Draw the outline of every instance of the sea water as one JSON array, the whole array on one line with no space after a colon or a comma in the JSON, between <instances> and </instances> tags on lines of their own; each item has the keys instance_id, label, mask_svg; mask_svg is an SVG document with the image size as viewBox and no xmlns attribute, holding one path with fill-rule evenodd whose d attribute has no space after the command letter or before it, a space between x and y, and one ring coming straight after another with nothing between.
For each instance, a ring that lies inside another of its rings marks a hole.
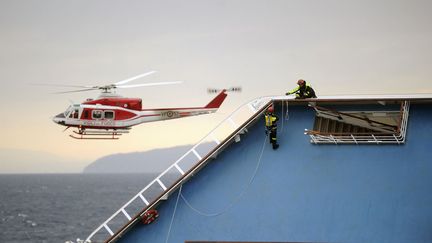
<instances>
[{"instance_id":1,"label":"sea water","mask_svg":"<svg viewBox=\"0 0 432 243\"><path fill-rule=\"evenodd\" d=\"M33 175L0 175L0 242L36 243L41 242L46 243L50 242L61 243L70 240L74 241L78 238L84 239L98 226L121 207L125 203L155 178L156 174L35 174Z\"/></svg>"}]
</instances>

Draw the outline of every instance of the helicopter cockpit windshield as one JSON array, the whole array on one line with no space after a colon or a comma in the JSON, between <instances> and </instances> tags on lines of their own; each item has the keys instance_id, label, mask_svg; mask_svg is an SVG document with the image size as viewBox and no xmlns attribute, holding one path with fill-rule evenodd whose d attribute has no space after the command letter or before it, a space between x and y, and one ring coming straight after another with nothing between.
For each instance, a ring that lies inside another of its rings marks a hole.
<instances>
[{"instance_id":1,"label":"helicopter cockpit windshield","mask_svg":"<svg viewBox=\"0 0 432 243\"><path fill-rule=\"evenodd\" d=\"M73 105L69 106L65 112L63 113L65 117L73 118L77 119L78 118L79 110L79 106L81 105L77 104L79 105Z\"/></svg>"},{"instance_id":2,"label":"helicopter cockpit windshield","mask_svg":"<svg viewBox=\"0 0 432 243\"><path fill-rule=\"evenodd\" d=\"M73 106L71 106L73 105L69 106L65 112L63 113L65 117L69 117L68 116L71 112L73 110Z\"/></svg>"}]
</instances>

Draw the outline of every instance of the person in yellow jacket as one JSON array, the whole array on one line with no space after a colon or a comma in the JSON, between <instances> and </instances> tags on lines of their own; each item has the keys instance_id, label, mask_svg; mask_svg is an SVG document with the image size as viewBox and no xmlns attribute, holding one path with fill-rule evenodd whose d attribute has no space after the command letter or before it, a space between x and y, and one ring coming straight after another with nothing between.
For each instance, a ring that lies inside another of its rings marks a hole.
<instances>
[{"instance_id":1,"label":"person in yellow jacket","mask_svg":"<svg viewBox=\"0 0 432 243\"><path fill-rule=\"evenodd\" d=\"M277 125L278 117L274 114L274 110L273 106L270 106L266 112L265 115L266 134L270 135L269 136L269 141L272 145L272 147L274 150L278 148L279 146L279 144L277 142Z\"/></svg>"},{"instance_id":2,"label":"person in yellow jacket","mask_svg":"<svg viewBox=\"0 0 432 243\"><path fill-rule=\"evenodd\" d=\"M301 79L299 79L297 83L298 85L299 86L290 91L286 93L286 95L295 94L296 94L296 99L313 98L317 98L315 92L311 86L307 84L305 80Z\"/></svg>"}]
</instances>

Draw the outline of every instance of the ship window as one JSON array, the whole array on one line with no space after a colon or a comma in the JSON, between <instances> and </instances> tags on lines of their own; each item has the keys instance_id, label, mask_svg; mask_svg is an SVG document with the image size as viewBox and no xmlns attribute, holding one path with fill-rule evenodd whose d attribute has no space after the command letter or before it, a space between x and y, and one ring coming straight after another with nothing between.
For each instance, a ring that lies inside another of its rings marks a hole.
<instances>
[{"instance_id":1,"label":"ship window","mask_svg":"<svg viewBox=\"0 0 432 243\"><path fill-rule=\"evenodd\" d=\"M92 118L95 119L102 119L103 115L103 112L100 110L93 110L92 114Z\"/></svg>"},{"instance_id":2,"label":"ship window","mask_svg":"<svg viewBox=\"0 0 432 243\"><path fill-rule=\"evenodd\" d=\"M114 119L114 112L112 111L105 111L104 115L105 119Z\"/></svg>"},{"instance_id":3,"label":"ship window","mask_svg":"<svg viewBox=\"0 0 432 243\"><path fill-rule=\"evenodd\" d=\"M314 105L312 106L315 110L315 122L312 130L306 130L305 134L309 135L312 143L319 144L382 144L386 143L399 144L405 144L405 135L407 127L409 108L409 102L400 100L400 104L390 104L386 106L378 105L369 105L367 110L360 108L357 104L336 106L336 108L332 108Z\"/></svg>"},{"instance_id":4,"label":"ship window","mask_svg":"<svg viewBox=\"0 0 432 243\"><path fill-rule=\"evenodd\" d=\"M87 119L89 118L89 114L88 110L85 110L84 113L84 118Z\"/></svg>"}]
</instances>

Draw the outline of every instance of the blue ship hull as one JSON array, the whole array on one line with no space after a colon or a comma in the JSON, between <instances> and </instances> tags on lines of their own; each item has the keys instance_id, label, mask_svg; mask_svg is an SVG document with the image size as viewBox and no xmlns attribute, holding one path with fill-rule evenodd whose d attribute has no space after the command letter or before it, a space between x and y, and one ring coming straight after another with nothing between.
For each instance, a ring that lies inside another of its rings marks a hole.
<instances>
[{"instance_id":1,"label":"blue ship hull","mask_svg":"<svg viewBox=\"0 0 432 243\"><path fill-rule=\"evenodd\" d=\"M432 108L432 104L411 104L405 144L335 145L317 145L310 142L310 138L304 134L305 128L313 127L315 112L305 105L292 106L289 110L289 120L280 117L278 134L279 149L274 151L266 138L263 118L257 121L241 139L240 143L233 143L178 189L164 202L158 205L159 218L150 225L137 224L120 237L117 242L146 242L157 243L194 241L287 242L432 242ZM281 106L279 102L276 113L282 115Z\"/></svg>"}]
</instances>

